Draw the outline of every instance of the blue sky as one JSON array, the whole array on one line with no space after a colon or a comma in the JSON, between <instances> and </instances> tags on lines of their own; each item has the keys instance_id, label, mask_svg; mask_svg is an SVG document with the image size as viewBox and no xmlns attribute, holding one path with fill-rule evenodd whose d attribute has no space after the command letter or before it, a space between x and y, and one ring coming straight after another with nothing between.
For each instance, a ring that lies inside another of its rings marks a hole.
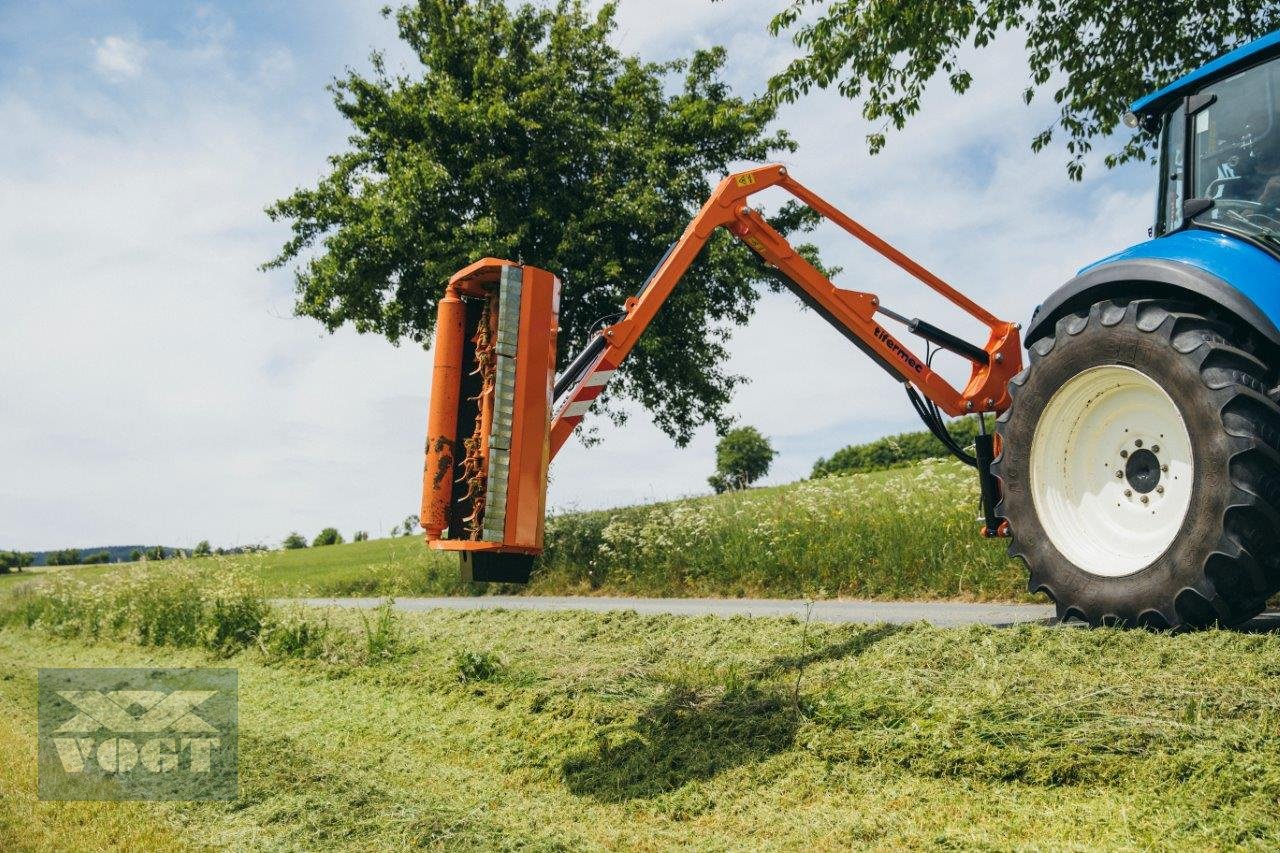
<instances>
[{"instance_id":1,"label":"blue sky","mask_svg":"<svg viewBox=\"0 0 1280 853\"><path fill-rule=\"evenodd\" d=\"M430 354L345 330L330 337L311 320L293 318L290 275L257 271L286 235L261 213L265 204L315 180L348 134L323 87L346 67L365 69L370 49L384 49L393 65L412 65L377 3L86 3L0 4L0 491L0 547L39 548L114 543L277 542L292 529L311 535L324 525L383 532L417 506ZM787 162L802 181L1005 317L1024 320L1038 300L1088 262L1143 238L1152 210L1150 169L1140 165L1109 173L1094 163L1082 185L1066 181L1062 151L1031 155L1028 141L1054 114L1049 102L1025 108L1018 97L1026 74L1016 37L969 59L976 83L963 99L934 86L918 119L876 158L866 155L858 106L821 92L779 116L802 146ZM735 399L734 412L772 437L780 453L772 480L794 480L841 445L914 426L902 389L790 297L769 295L752 323L734 336L730 368L752 378ZM553 506L604 507L704 491L715 443L709 430L679 452L638 411L621 431L602 422L600 446L568 445L553 467ZM661 60L718 42L730 48L729 80L740 92L756 92L792 53L788 43L767 37L764 26L778 1L624 0L616 40L623 49ZM817 235L828 257L845 268L841 285L878 292L888 306L964 329L962 322L899 273L829 229Z\"/></svg>"}]
</instances>

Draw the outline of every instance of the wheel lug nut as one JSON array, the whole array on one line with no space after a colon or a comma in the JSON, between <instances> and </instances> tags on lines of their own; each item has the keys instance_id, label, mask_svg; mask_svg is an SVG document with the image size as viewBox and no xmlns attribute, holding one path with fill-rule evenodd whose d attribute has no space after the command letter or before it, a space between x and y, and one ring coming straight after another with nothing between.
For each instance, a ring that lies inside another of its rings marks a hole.
<instances>
[{"instance_id":1,"label":"wheel lug nut","mask_svg":"<svg viewBox=\"0 0 1280 853\"><path fill-rule=\"evenodd\" d=\"M1163 473L1167 473L1169 471L1169 467L1167 464L1161 466L1161 470Z\"/></svg>"},{"instance_id":2,"label":"wheel lug nut","mask_svg":"<svg viewBox=\"0 0 1280 853\"><path fill-rule=\"evenodd\" d=\"M1122 450L1120 453L1121 458L1126 458L1126 460L1129 456L1129 452L1126 450Z\"/></svg>"},{"instance_id":3,"label":"wheel lug nut","mask_svg":"<svg viewBox=\"0 0 1280 853\"><path fill-rule=\"evenodd\" d=\"M1157 453L1159 453L1161 449L1159 445L1154 445L1152 448L1152 452L1159 454Z\"/></svg>"},{"instance_id":4,"label":"wheel lug nut","mask_svg":"<svg viewBox=\"0 0 1280 853\"><path fill-rule=\"evenodd\" d=\"M1158 486L1156 490L1158 494L1163 494L1165 490L1163 486Z\"/></svg>"},{"instance_id":5,"label":"wheel lug nut","mask_svg":"<svg viewBox=\"0 0 1280 853\"><path fill-rule=\"evenodd\" d=\"M1127 497L1132 497L1132 490L1128 489L1126 489L1124 493L1126 498Z\"/></svg>"},{"instance_id":6,"label":"wheel lug nut","mask_svg":"<svg viewBox=\"0 0 1280 853\"><path fill-rule=\"evenodd\" d=\"M1144 443L1142 439L1138 439L1136 440L1135 441L1135 446L1139 448L1143 447Z\"/></svg>"},{"instance_id":7,"label":"wheel lug nut","mask_svg":"<svg viewBox=\"0 0 1280 853\"><path fill-rule=\"evenodd\" d=\"M1145 495L1143 495L1141 499L1141 503L1145 504L1149 503L1149 497Z\"/></svg>"},{"instance_id":8,"label":"wheel lug nut","mask_svg":"<svg viewBox=\"0 0 1280 853\"><path fill-rule=\"evenodd\" d=\"M1119 480L1124 478L1124 472L1120 470L1116 470L1116 476Z\"/></svg>"}]
</instances>

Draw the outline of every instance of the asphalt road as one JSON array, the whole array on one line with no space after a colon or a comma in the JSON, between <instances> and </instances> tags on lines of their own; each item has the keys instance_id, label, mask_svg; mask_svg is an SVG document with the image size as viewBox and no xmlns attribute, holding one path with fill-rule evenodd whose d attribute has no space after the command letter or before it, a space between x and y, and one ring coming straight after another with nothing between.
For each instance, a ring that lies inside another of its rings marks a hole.
<instances>
[{"instance_id":1,"label":"asphalt road","mask_svg":"<svg viewBox=\"0 0 1280 853\"><path fill-rule=\"evenodd\" d=\"M704 615L806 618L806 605L804 601L767 599L630 598L526 596L484 596L480 597L399 598L394 601L397 609L414 612L442 609L462 610L499 608L546 611L583 610L598 612L631 610L641 614ZM835 623L890 623L903 624L921 621L944 627L978 624L1005 625L1023 622L1049 622L1055 615L1052 605L1028 604L995 604L948 602L892 602L845 600L815 602L812 606L812 620ZM289 600L312 606L332 606L354 608L370 608L381 604L382 598L306 598Z\"/></svg>"}]
</instances>

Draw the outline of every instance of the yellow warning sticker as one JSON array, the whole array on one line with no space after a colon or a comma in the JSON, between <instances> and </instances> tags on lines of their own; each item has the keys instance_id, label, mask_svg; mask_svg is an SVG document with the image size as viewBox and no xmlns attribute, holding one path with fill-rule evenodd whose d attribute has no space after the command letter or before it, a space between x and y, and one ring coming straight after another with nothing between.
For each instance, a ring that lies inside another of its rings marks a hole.
<instances>
[{"instance_id":1,"label":"yellow warning sticker","mask_svg":"<svg viewBox=\"0 0 1280 853\"><path fill-rule=\"evenodd\" d=\"M737 176L736 181L737 186L742 187L753 185L756 181L754 174L749 173Z\"/></svg>"}]
</instances>

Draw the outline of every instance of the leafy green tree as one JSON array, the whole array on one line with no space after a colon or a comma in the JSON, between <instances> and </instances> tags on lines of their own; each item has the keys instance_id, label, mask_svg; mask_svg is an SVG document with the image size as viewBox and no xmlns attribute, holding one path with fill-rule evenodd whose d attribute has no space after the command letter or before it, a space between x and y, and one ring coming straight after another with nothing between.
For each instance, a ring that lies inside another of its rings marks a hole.
<instances>
[{"instance_id":1,"label":"leafy green tree","mask_svg":"<svg viewBox=\"0 0 1280 853\"><path fill-rule=\"evenodd\" d=\"M416 515L410 515L405 518L400 526L403 536L411 536L418 529L420 521L418 516Z\"/></svg>"},{"instance_id":2,"label":"leafy green tree","mask_svg":"<svg viewBox=\"0 0 1280 853\"><path fill-rule=\"evenodd\" d=\"M423 0L393 13L401 36L422 65L413 72L391 74L377 53L370 76L351 71L330 86L338 110L353 126L349 149L332 157L329 175L267 208L271 219L290 222L293 236L266 268L296 265L296 314L317 319L331 332L342 326L427 344L445 282L455 270L483 256L510 257L553 270L562 280L560 360L562 367L602 318L615 314L706 200L717 180L742 161L761 162L796 148L785 132L768 130L777 109L771 100L738 98L720 77L726 54L719 48L697 51L688 59L656 64L620 52L609 43L616 24L613 2L592 13L581 0L560 0L551 6L509 5L501 0ZM760 284L773 282L750 252L719 231L609 387L602 409L621 421L614 397L642 402L665 432L684 445L701 423L729 426L725 407L741 378L723 371L729 328L752 316ZM770 219L783 234L810 227L814 217L793 203Z\"/></svg>"},{"instance_id":3,"label":"leafy green tree","mask_svg":"<svg viewBox=\"0 0 1280 853\"><path fill-rule=\"evenodd\" d=\"M361 542L366 541L370 538L368 532L363 530L358 530L353 533L352 538L352 542Z\"/></svg>"},{"instance_id":4,"label":"leafy green tree","mask_svg":"<svg viewBox=\"0 0 1280 853\"><path fill-rule=\"evenodd\" d=\"M143 553L140 549L135 549L130 552L129 559L130 562L137 562L143 559Z\"/></svg>"},{"instance_id":5,"label":"leafy green tree","mask_svg":"<svg viewBox=\"0 0 1280 853\"><path fill-rule=\"evenodd\" d=\"M158 545L148 549L144 553L144 558L149 561L162 561L166 559L170 556L170 552L163 546Z\"/></svg>"},{"instance_id":6,"label":"leafy green tree","mask_svg":"<svg viewBox=\"0 0 1280 853\"><path fill-rule=\"evenodd\" d=\"M744 488L767 474L776 453L769 441L755 427L745 426L728 431L718 442L716 450L716 472L707 480L717 493Z\"/></svg>"},{"instance_id":7,"label":"leafy green tree","mask_svg":"<svg viewBox=\"0 0 1280 853\"><path fill-rule=\"evenodd\" d=\"M31 565L34 561L35 555L30 553L15 551L0 551L0 574L6 574L12 572L19 572L23 569Z\"/></svg>"},{"instance_id":8,"label":"leafy green tree","mask_svg":"<svg viewBox=\"0 0 1280 853\"><path fill-rule=\"evenodd\" d=\"M333 527L327 527L322 530L314 539L312 543L313 547L318 547L341 544L345 541L339 531Z\"/></svg>"},{"instance_id":9,"label":"leafy green tree","mask_svg":"<svg viewBox=\"0 0 1280 853\"><path fill-rule=\"evenodd\" d=\"M964 0L789 0L768 25L772 35L787 33L803 53L770 81L770 94L779 101L795 101L813 89L834 86L845 97L862 100L862 115L879 127L866 138L872 154L884 147L889 127L900 131L918 110L927 83L941 73L955 93L966 93L974 78L961 64L960 51L968 47L987 48L1000 36L1022 37L1028 53L1028 83L1022 98L1028 104L1047 87L1060 111L1055 121L1032 138L1032 150L1041 151L1059 132L1066 137L1069 177L1079 180L1094 141L1114 133L1129 103L1207 62L1224 51L1280 27L1280 4L1272 0ZM1104 159L1108 166L1145 158L1155 142L1152 131L1140 128Z\"/></svg>"},{"instance_id":10,"label":"leafy green tree","mask_svg":"<svg viewBox=\"0 0 1280 853\"><path fill-rule=\"evenodd\" d=\"M197 557L204 557L212 555L213 551L208 540L201 540L195 547L192 553L192 556Z\"/></svg>"},{"instance_id":11,"label":"leafy green tree","mask_svg":"<svg viewBox=\"0 0 1280 853\"><path fill-rule=\"evenodd\" d=\"M103 551L83 557L81 562L85 565L105 564L110 562L110 552Z\"/></svg>"},{"instance_id":12,"label":"leafy green tree","mask_svg":"<svg viewBox=\"0 0 1280 853\"><path fill-rule=\"evenodd\" d=\"M295 531L290 533L282 542L282 547L287 550L292 550L306 548L307 544L306 540L302 535Z\"/></svg>"}]
</instances>

